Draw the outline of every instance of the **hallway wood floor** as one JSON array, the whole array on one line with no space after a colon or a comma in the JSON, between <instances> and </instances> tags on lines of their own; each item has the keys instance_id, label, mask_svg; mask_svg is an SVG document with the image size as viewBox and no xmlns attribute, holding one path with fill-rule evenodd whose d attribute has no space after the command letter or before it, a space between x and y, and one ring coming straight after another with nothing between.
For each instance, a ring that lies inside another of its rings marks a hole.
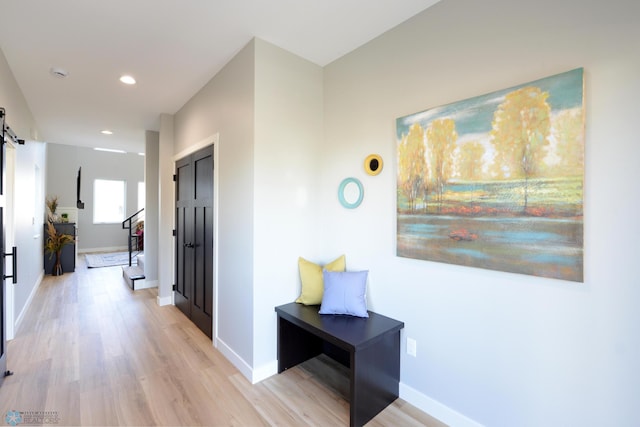
<instances>
[{"instance_id":1,"label":"hallway wood floor","mask_svg":"<svg viewBox=\"0 0 640 427\"><path fill-rule=\"evenodd\" d=\"M48 416L46 423L57 425L117 425L306 426L336 426L349 424L347 370L322 355L253 386L212 345L211 341L173 306L158 307L155 289L131 291L123 280L121 267L87 269L81 256L76 271L59 277L45 276L13 340L8 345L8 367L15 375L6 378L0 390L0 425L9 411L24 412L24 416ZM370 422L366 426L444 426L440 422L399 399Z\"/></svg>"}]
</instances>

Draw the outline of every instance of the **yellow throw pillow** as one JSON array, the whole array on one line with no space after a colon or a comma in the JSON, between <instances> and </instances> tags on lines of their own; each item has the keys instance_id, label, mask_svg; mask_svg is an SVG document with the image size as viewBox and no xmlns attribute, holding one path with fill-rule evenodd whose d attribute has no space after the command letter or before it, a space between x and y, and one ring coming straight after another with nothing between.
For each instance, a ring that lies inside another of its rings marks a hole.
<instances>
[{"instance_id":1,"label":"yellow throw pillow","mask_svg":"<svg viewBox=\"0 0 640 427\"><path fill-rule=\"evenodd\" d=\"M321 304L324 290L323 277L323 268L329 271L340 272L344 272L346 268L345 254L335 260L327 264L323 267L317 264L311 262L301 257L299 258L298 262L302 288L300 297L295 302L307 305L317 305Z\"/></svg>"}]
</instances>

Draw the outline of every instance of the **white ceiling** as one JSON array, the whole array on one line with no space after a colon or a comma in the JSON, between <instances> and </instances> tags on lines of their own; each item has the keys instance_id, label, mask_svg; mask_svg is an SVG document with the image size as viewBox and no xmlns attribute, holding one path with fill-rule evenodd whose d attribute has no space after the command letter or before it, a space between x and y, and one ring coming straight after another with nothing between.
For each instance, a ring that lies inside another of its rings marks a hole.
<instances>
[{"instance_id":1,"label":"white ceiling","mask_svg":"<svg viewBox=\"0 0 640 427\"><path fill-rule=\"evenodd\" d=\"M144 130L157 130L160 113L174 114L243 47L254 37L261 38L322 66L335 60L439 1L435 0L97 0L0 0L0 46L26 99L40 131L40 139L49 142L83 146L119 148L131 152L144 151ZM132 74L139 83L134 86L125 86L117 80L124 73ZM68 78L55 78L48 72L54 66L68 71ZM100 134L101 129L110 129L115 133L110 136ZM11 126L11 112L7 111L7 121ZM29 140L33 135L18 135Z\"/></svg>"}]
</instances>

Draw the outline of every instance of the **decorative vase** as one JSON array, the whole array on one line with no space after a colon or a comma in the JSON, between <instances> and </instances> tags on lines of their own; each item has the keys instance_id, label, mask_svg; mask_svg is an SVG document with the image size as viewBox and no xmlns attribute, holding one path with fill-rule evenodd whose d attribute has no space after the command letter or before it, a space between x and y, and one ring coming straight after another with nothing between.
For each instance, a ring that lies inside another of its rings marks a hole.
<instances>
[{"instance_id":1,"label":"decorative vase","mask_svg":"<svg viewBox=\"0 0 640 427\"><path fill-rule=\"evenodd\" d=\"M52 269L52 276L58 276L63 274L63 272L61 264L61 251L57 251L56 254L55 262Z\"/></svg>"}]
</instances>

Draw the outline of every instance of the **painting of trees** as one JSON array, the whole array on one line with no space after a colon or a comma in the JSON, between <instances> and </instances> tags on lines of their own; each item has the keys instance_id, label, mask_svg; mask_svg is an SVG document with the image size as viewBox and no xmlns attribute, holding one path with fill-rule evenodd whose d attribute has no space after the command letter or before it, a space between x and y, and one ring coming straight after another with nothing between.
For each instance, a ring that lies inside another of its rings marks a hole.
<instances>
[{"instance_id":1,"label":"painting of trees","mask_svg":"<svg viewBox=\"0 0 640 427\"><path fill-rule=\"evenodd\" d=\"M555 143L554 155L556 156L556 160L549 169L549 173L558 176L577 176L581 175L584 168L584 141L583 112L579 109L573 109L560 112L553 121L553 140Z\"/></svg>"},{"instance_id":2,"label":"painting of trees","mask_svg":"<svg viewBox=\"0 0 640 427\"><path fill-rule=\"evenodd\" d=\"M398 164L397 235L397 255L407 257L581 282L583 278L584 88L584 71L580 68L510 88L422 111L396 120Z\"/></svg>"},{"instance_id":3,"label":"painting of trees","mask_svg":"<svg viewBox=\"0 0 640 427\"><path fill-rule=\"evenodd\" d=\"M501 103L495 112L492 125L491 138L497 154L494 160L499 177L523 178L524 191L523 210L526 211L528 202L528 187L529 179L537 175L546 153L545 148L549 143L548 138L550 131L550 108L546 100L549 94L536 87L524 87L507 94L503 103Z\"/></svg>"},{"instance_id":4,"label":"painting of trees","mask_svg":"<svg viewBox=\"0 0 640 427\"><path fill-rule=\"evenodd\" d=\"M425 159L424 129L417 123L410 127L409 133L403 139L398 148L399 178L399 189L406 198L411 211L416 210L416 202L421 195L426 194L426 189L428 178L428 171Z\"/></svg>"},{"instance_id":5,"label":"painting of trees","mask_svg":"<svg viewBox=\"0 0 640 427\"><path fill-rule=\"evenodd\" d=\"M461 179L466 180L475 180L480 179L483 175L484 162L483 160L486 150L483 145L476 141L472 141L463 145L458 152L457 163L459 165L458 172Z\"/></svg>"},{"instance_id":6,"label":"painting of trees","mask_svg":"<svg viewBox=\"0 0 640 427\"><path fill-rule=\"evenodd\" d=\"M431 122L426 131L427 142L429 149L429 155L431 162L435 193L438 206L438 210L441 210L443 193L445 184L449 178L452 170L452 155L457 138L454 120L447 118L445 119L438 119Z\"/></svg>"}]
</instances>

